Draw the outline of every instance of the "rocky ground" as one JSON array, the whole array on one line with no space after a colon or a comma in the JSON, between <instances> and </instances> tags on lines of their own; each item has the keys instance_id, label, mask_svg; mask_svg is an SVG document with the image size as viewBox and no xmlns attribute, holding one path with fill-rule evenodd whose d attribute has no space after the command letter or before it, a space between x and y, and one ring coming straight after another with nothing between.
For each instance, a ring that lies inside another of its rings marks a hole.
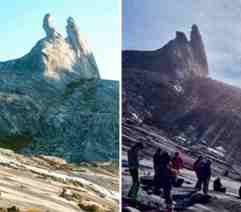
<instances>
[{"instance_id":1,"label":"rocky ground","mask_svg":"<svg viewBox=\"0 0 241 212\"><path fill-rule=\"evenodd\" d=\"M191 206L187 206L184 210L175 210L173 211L194 212L217 212L215 211L224 212L239 212L241 209L241 200L237 197L238 189L240 186L240 182L234 181L230 179L226 178L223 181L225 187L227 187L228 193L224 194L212 191L212 181L210 184L210 190L211 199L209 203L198 203ZM164 199L158 196L153 194L149 194L141 188L138 197L138 201L144 203L148 208L148 206L151 208L144 211L163 211L165 206ZM186 182L182 188L173 188L173 194L180 194L191 190L195 185L195 176L193 172L185 169L182 172L180 177L184 178ZM125 197L130 187L131 179L127 172L128 171L124 171L123 176L123 194ZM177 202L174 202L174 208L176 204L180 204L181 200ZM145 168L143 169L142 177L144 173ZM154 206L155 210L151 207Z\"/></svg>"},{"instance_id":2,"label":"rocky ground","mask_svg":"<svg viewBox=\"0 0 241 212\"><path fill-rule=\"evenodd\" d=\"M180 178L184 179L184 183L182 187L173 189L173 195L180 195L192 192L196 182L196 178L194 173L191 169L192 164L196 158L196 155L189 151L185 147L178 144L171 140L165 132L152 126L141 123L133 116L132 119L124 117L122 126L123 139L122 176L123 196L126 196L131 184L131 179L128 172L126 152L128 148L136 142L141 141L145 144L145 148L141 155L141 176L153 176L153 170L152 157L156 149L159 147L171 153L178 151L180 152L184 160L185 168L181 172ZM190 205L181 210L187 212L213 212L215 211L226 212L230 211L235 212L241 211L241 201L238 197L238 190L241 184L240 181L240 174L236 172L230 166L230 177L225 177L221 176L226 167L226 162L212 159L213 163L212 165L213 175L210 185L210 192L211 200L207 203ZM141 188L138 195L138 202L143 204L148 208L142 211L161 211L164 207L164 200L158 196L154 195L151 191L146 191ZM226 194L219 193L212 191L212 182L216 176L220 176L224 185L227 189ZM175 202L174 206L184 202L184 198ZM199 152L199 154L207 154L203 152Z\"/></svg>"},{"instance_id":3,"label":"rocky ground","mask_svg":"<svg viewBox=\"0 0 241 212\"><path fill-rule=\"evenodd\" d=\"M96 211L100 212L105 211L118 211L118 165L111 163L95 163L90 164L84 163L80 165L68 164L63 160L58 158L44 156L32 157L26 157L4 149L0 149L0 211L41 212L66 212L89 211Z\"/></svg>"}]
</instances>

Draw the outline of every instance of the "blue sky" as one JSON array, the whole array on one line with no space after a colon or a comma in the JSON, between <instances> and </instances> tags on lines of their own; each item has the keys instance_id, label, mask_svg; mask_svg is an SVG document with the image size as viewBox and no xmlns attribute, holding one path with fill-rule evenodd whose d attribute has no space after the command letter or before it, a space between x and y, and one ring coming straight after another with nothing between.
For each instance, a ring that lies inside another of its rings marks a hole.
<instances>
[{"instance_id":1,"label":"blue sky","mask_svg":"<svg viewBox=\"0 0 241 212\"><path fill-rule=\"evenodd\" d=\"M48 12L52 14L56 26L60 33L66 35L65 31L66 19L70 16L75 18L81 32L85 35L87 40L95 55L102 79L109 79L120 80L120 23L119 0L91 0L87 1L75 0L43 0L39 1L29 0L10 0L1 2L0 25L0 32L1 36L0 43L0 61L3 61L20 57L29 52L38 40L45 36L42 25L43 16Z\"/></svg>"},{"instance_id":2,"label":"blue sky","mask_svg":"<svg viewBox=\"0 0 241 212\"><path fill-rule=\"evenodd\" d=\"M210 75L213 78L241 87L241 0L235 0L165 0L123 0L123 16L122 20L123 26L123 30L122 45L123 49L156 49L161 47L170 40L175 37L175 32L179 30L187 33L188 37L191 29L191 24L197 24L202 34L208 58Z\"/></svg>"}]
</instances>

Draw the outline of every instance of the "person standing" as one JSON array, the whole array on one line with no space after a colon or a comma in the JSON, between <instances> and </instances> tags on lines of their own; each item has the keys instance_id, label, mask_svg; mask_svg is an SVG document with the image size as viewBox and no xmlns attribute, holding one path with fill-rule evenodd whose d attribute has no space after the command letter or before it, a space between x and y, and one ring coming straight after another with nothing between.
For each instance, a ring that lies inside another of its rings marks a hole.
<instances>
[{"instance_id":1,"label":"person standing","mask_svg":"<svg viewBox=\"0 0 241 212\"><path fill-rule=\"evenodd\" d=\"M173 172L171 159L168 153L164 153L163 156L164 165L162 171L163 171L161 179L163 183L162 182L163 194L165 201L166 205L166 209L165 212L172 212L173 202L172 194L173 178L174 175Z\"/></svg>"},{"instance_id":2,"label":"person standing","mask_svg":"<svg viewBox=\"0 0 241 212\"><path fill-rule=\"evenodd\" d=\"M193 170L195 173L197 178L197 182L195 186L195 189L199 191L200 190L202 189L199 187L201 187L200 182L201 184L201 180L199 180L198 169L198 168L200 164L203 159L202 155L201 157L200 155L197 160L194 162L193 166Z\"/></svg>"},{"instance_id":3,"label":"person standing","mask_svg":"<svg viewBox=\"0 0 241 212\"><path fill-rule=\"evenodd\" d=\"M139 153L144 147L142 143L138 143L133 146L133 147L128 150L128 164L129 172L132 178L132 185L129 191L128 196L130 198L136 200L139 188Z\"/></svg>"},{"instance_id":4,"label":"person standing","mask_svg":"<svg viewBox=\"0 0 241 212\"><path fill-rule=\"evenodd\" d=\"M154 188L154 192L157 194L159 194L159 191L161 187L160 176L161 169L161 165L162 161L161 162L162 157L161 159L161 153L162 151L159 147L154 155L153 159L154 175L153 183Z\"/></svg>"},{"instance_id":5,"label":"person standing","mask_svg":"<svg viewBox=\"0 0 241 212\"><path fill-rule=\"evenodd\" d=\"M176 169L177 174L179 174L181 168L182 169L184 168L184 164L182 159L179 153L180 152L175 152L174 156L172 160L172 167L175 171Z\"/></svg>"},{"instance_id":6,"label":"person standing","mask_svg":"<svg viewBox=\"0 0 241 212\"><path fill-rule=\"evenodd\" d=\"M196 188L199 192L203 186L203 192L204 194L208 194L209 183L211 176L211 161L207 159L203 159L197 164L196 171L198 180L196 186Z\"/></svg>"},{"instance_id":7,"label":"person standing","mask_svg":"<svg viewBox=\"0 0 241 212\"><path fill-rule=\"evenodd\" d=\"M156 165L154 165L154 169L156 166L156 171L155 176L156 174L156 180L155 184L156 188L160 189L161 187L163 190L163 196L165 200L166 206L166 211L172 211L172 201L173 203L171 191L172 189L172 179L173 175L172 170L171 158L168 152L162 152L156 161Z\"/></svg>"}]
</instances>

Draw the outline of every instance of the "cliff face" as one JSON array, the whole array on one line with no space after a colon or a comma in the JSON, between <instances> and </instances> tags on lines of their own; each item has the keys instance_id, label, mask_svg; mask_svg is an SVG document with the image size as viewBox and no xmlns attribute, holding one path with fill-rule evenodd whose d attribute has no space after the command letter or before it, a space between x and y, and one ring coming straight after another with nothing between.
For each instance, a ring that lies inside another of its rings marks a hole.
<instances>
[{"instance_id":1,"label":"cliff face","mask_svg":"<svg viewBox=\"0 0 241 212\"><path fill-rule=\"evenodd\" d=\"M0 145L8 148L12 148L23 153L32 154L46 154L59 156L71 161L77 162L83 160L104 160L115 159L118 154L118 83L113 81L101 80L95 59L85 40L81 36L73 18L67 19L67 37L65 38L55 29L51 15L47 14L44 18L43 27L46 33L46 37L37 42L30 52L21 58L14 60L4 62L0 62L0 95L1 101L0 112Z\"/></svg>"},{"instance_id":2,"label":"cliff face","mask_svg":"<svg viewBox=\"0 0 241 212\"><path fill-rule=\"evenodd\" d=\"M197 26L198 25L193 25L192 28L191 34L191 38L190 42L193 52L196 62L199 65L194 68L197 69L198 74L199 73L204 73L199 75L201 76L207 76L208 74L208 66L207 57L205 51L205 49L201 35Z\"/></svg>"},{"instance_id":3,"label":"cliff face","mask_svg":"<svg viewBox=\"0 0 241 212\"><path fill-rule=\"evenodd\" d=\"M131 97L129 101L135 101L135 96L138 95L138 102L130 105L136 105L133 107L139 107L147 110L148 111L143 111L152 121L171 122L179 118L180 115L190 110L192 103L185 99L184 89L188 82L197 77L206 78L208 75L208 65L203 42L198 27L193 24L190 41L189 42L184 32L176 32L176 38L167 43L164 47L154 51L123 51L123 85L124 93Z\"/></svg>"},{"instance_id":4,"label":"cliff face","mask_svg":"<svg viewBox=\"0 0 241 212\"><path fill-rule=\"evenodd\" d=\"M155 51L123 51L123 68L136 68L144 70L147 70L153 74L158 74L159 77L162 77L163 81L169 82L178 81L184 81L191 77L196 76L200 76L204 77L208 75L208 67L207 60L202 39L198 27L193 24L190 41L189 42L186 36L183 32L176 32L176 38L167 43L165 46Z\"/></svg>"},{"instance_id":5,"label":"cliff face","mask_svg":"<svg viewBox=\"0 0 241 212\"><path fill-rule=\"evenodd\" d=\"M201 35L196 24L192 28L190 41L189 42L184 33L178 31L176 38L168 43L160 49L155 51L123 51L123 110L124 116L134 115L139 121L143 121L148 124L154 125L160 128L166 129L172 133L187 132L192 128L193 130L192 134L196 136L195 141L206 140L210 146L223 145L230 153L229 157L237 157L241 151L239 143L239 139L241 130L241 89L208 78L208 65L204 46ZM226 142L232 145L227 146Z\"/></svg>"}]
</instances>

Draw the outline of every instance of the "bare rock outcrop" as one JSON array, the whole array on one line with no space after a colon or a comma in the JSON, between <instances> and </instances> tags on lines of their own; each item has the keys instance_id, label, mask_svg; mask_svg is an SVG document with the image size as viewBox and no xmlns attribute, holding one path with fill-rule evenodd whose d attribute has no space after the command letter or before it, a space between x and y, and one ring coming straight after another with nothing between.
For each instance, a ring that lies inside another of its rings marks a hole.
<instances>
[{"instance_id":1,"label":"bare rock outcrop","mask_svg":"<svg viewBox=\"0 0 241 212\"><path fill-rule=\"evenodd\" d=\"M196 25L192 26L191 40L189 41L184 32L176 32L176 37L161 48L154 51L134 51L128 50L123 52L123 67L143 69L144 70L148 70L153 75L159 75L158 79L162 78L161 81L166 81L166 83L176 81L181 83L193 77L199 76L204 77L208 76L208 64L202 40L201 35Z\"/></svg>"},{"instance_id":2,"label":"bare rock outcrop","mask_svg":"<svg viewBox=\"0 0 241 212\"><path fill-rule=\"evenodd\" d=\"M47 13L49 14L47 14L44 16L43 25L43 29L45 30L46 34L47 37L49 38L53 38L60 34L57 32L53 23L53 19L51 15L52 14Z\"/></svg>"},{"instance_id":3,"label":"bare rock outcrop","mask_svg":"<svg viewBox=\"0 0 241 212\"><path fill-rule=\"evenodd\" d=\"M43 27L46 33L45 37L38 41L31 51L21 58L4 62L0 62L0 98L1 102L0 111L0 146L13 149L26 154L47 154L62 157L69 161L94 160L105 160L116 159L118 154L118 82L110 81L100 79L100 74L93 55L87 44L82 39L73 18L68 19L67 32L68 35L66 39L58 32L54 26L51 15L47 14L44 18L43 23Z\"/></svg>"},{"instance_id":4,"label":"bare rock outcrop","mask_svg":"<svg viewBox=\"0 0 241 212\"><path fill-rule=\"evenodd\" d=\"M67 20L67 25L66 29L67 29L68 38L72 46L75 50L78 56L80 57L82 55L87 55L91 53L86 43L86 42L81 36L79 32L79 30L76 24L74 19L71 17L70 16Z\"/></svg>"},{"instance_id":5,"label":"bare rock outcrop","mask_svg":"<svg viewBox=\"0 0 241 212\"><path fill-rule=\"evenodd\" d=\"M190 43L193 50L193 52L197 62L198 63L201 70L199 70L199 73L202 73L207 76L208 74L208 65L207 58L204 45L199 29L197 25L193 25L192 28L191 34L191 38Z\"/></svg>"},{"instance_id":6,"label":"bare rock outcrop","mask_svg":"<svg viewBox=\"0 0 241 212\"><path fill-rule=\"evenodd\" d=\"M47 14L44 18L43 23L43 27L46 33L46 37L38 41L29 53L22 57L21 58L4 62L0 62L0 71L4 74L9 75L9 71L13 75L20 74L26 78L33 78L47 82L51 82L52 85L63 88L68 84L76 80L85 79L96 79L100 78L99 70L96 64L95 59L90 49L85 42L81 40L78 32L77 34L77 28L75 28L75 34L71 34L68 29L68 36L66 39L55 29L51 15ZM85 45L73 45L69 38L69 32L71 35L72 39L76 40L81 44L85 43ZM80 51L83 54L79 54Z\"/></svg>"}]
</instances>

